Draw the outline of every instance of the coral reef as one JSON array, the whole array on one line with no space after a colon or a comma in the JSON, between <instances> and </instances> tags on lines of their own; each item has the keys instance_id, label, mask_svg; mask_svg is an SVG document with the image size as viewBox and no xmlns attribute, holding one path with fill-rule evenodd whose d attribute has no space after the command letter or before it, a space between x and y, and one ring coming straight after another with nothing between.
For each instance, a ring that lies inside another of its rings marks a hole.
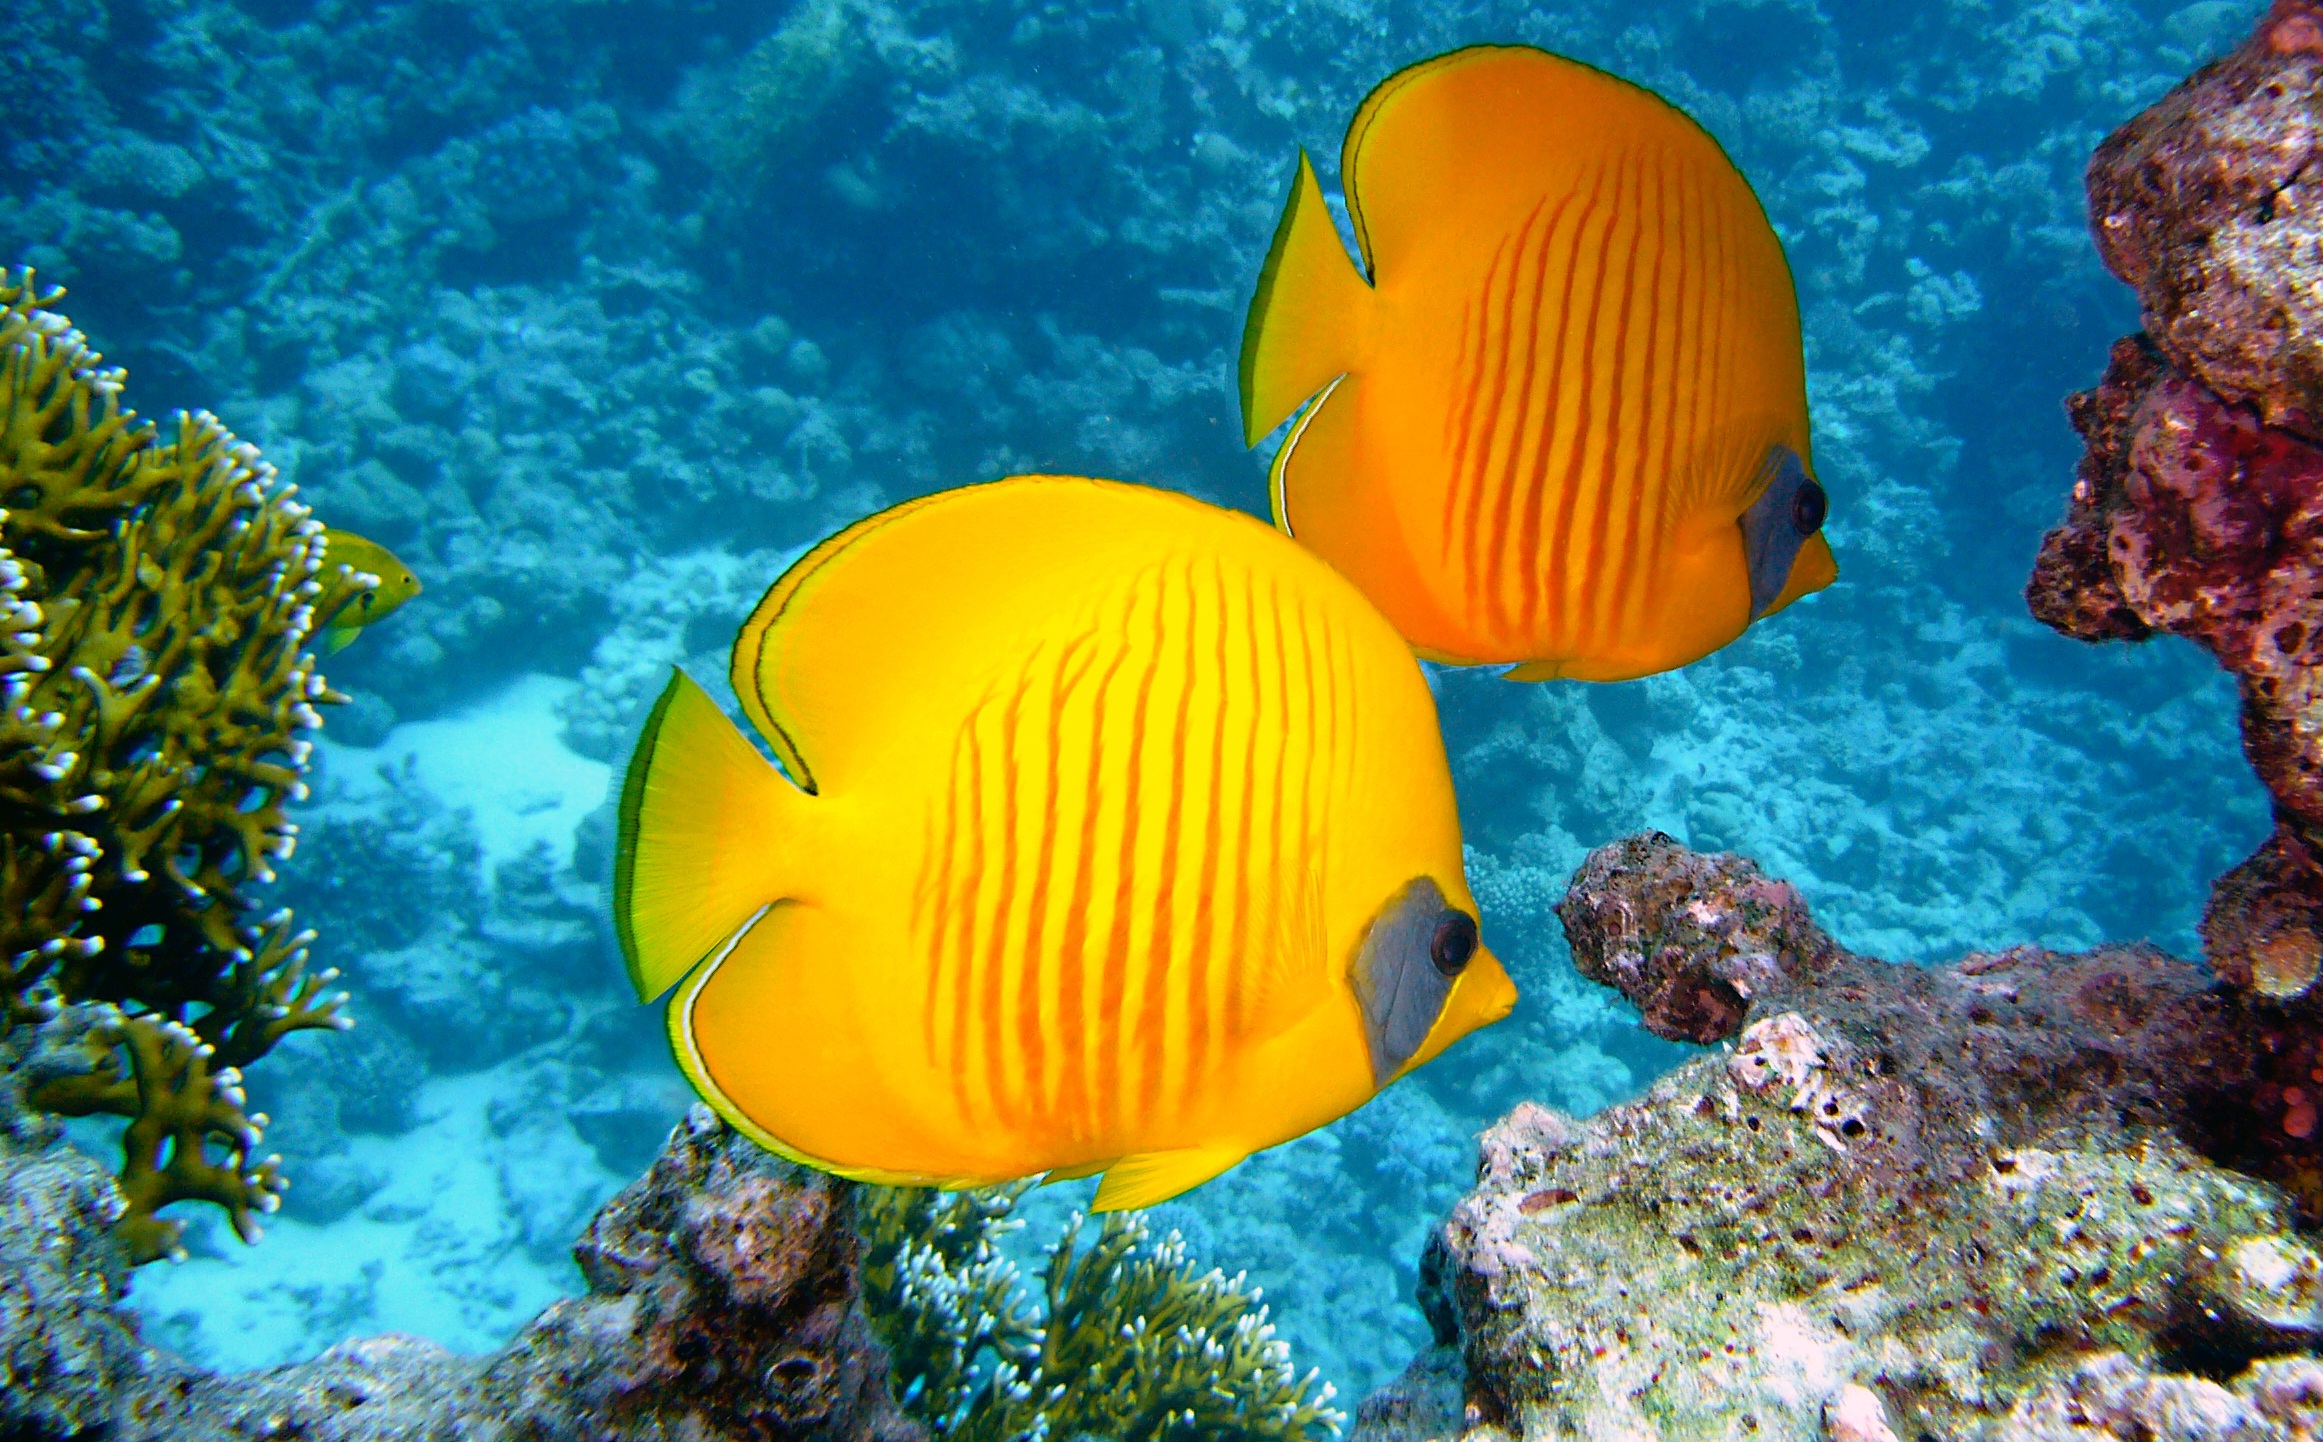
<instances>
[{"instance_id":1,"label":"coral reef","mask_svg":"<svg viewBox=\"0 0 2323 1442\"><path fill-rule=\"evenodd\" d=\"M390 1326L487 1352L578 1276L561 1250L576 1220L620 1188L677 1114L651 1021L618 998L619 968L583 912L601 831L528 862L502 836L541 817L399 760L508 738L616 757L668 659L717 653L778 557L882 504L969 477L1048 468L1132 475L1264 511L1264 477L1231 436L1231 350L1295 144L1330 171L1347 117L1378 77L1428 53L1490 37L1541 43L1642 80L1698 114L1748 173L1789 244L1807 324L1820 465L1846 516L1848 580L1789 625L1677 677L1582 693L1440 678L1488 933L1524 967L1520 1014L1335 1128L1254 1160L1153 1221L1261 1283L1280 1334L1350 1393L1373 1386L1429 1335L1409 1298L1420 1240L1457 1196L1470 1137L1522 1096L1583 1113L1630 1094L1680 1056L1570 969L1548 909L1590 846L1645 825L1752 854L1811 893L1826 924L1880 955L1940 957L1998 936L2072 949L2139 935L2188 951L2209 881L2265 834L2266 807L2221 725L2233 691L2191 647L2082 649L2005 609L2075 451L2053 405L2133 310L2089 253L2076 184L2102 134L2250 28L2260 0L2026 0L1902 8L1816 0L1508 0L964 4L964 0L600 0L593 4L47 0L0 10L0 255L75 285L75 319L132 365L145 406L202 403L233 420L327 517L393 547L428 579L427 597L328 666L340 691L283 894L363 1000L356 1032L291 1036L245 1083L297 1177L261 1249L235 1247L214 1208L191 1207L187 1265L137 1274L148 1332L216 1364L267 1365ZM542 729L487 731L466 721L529 674L583 683ZM397 802L350 794L389 759ZM1024 1200L1034 1216L1081 1200L1063 1186Z\"/></svg>"},{"instance_id":2,"label":"coral reef","mask_svg":"<svg viewBox=\"0 0 2323 1442\"><path fill-rule=\"evenodd\" d=\"M128 1260L109 1223L119 1203L91 1163L64 1148L0 1151L0 1206L38 1219L42 1229L0 1232L12 1248L0 1298L0 1432L29 1440L91 1435L204 1442L301 1436L344 1442L411 1437L656 1439L909 1442L924 1435L896 1411L887 1391L886 1362L856 1303L858 1246L846 1184L769 1158L700 1109L674 1131L654 1168L602 1209L577 1246L590 1291L551 1308L496 1355L464 1358L420 1339L394 1335L348 1342L305 1364L240 1375L209 1374L143 1344L120 1302Z\"/></svg>"},{"instance_id":3,"label":"coral reef","mask_svg":"<svg viewBox=\"0 0 2323 1442\"><path fill-rule=\"evenodd\" d=\"M1020 1224L1010 1216L1024 1186L946 1195L914 1190L869 1189L864 1203L865 1303L890 1350L905 1406L938 1436L963 1442L1011 1442L1021 1438L1093 1436L1139 1442L1169 1438L1296 1442L1336 1433L1343 1416L1329 1405L1334 1389L1310 1370L1302 1379L1244 1279L1197 1269L1176 1233L1155 1241L1137 1214L1107 1214L1087 1250L1079 1248L1085 1217L1076 1211L1045 1251L1043 1305L1028 1304L1000 1239Z\"/></svg>"},{"instance_id":4,"label":"coral reef","mask_svg":"<svg viewBox=\"0 0 2323 1442\"><path fill-rule=\"evenodd\" d=\"M2303 0L2277 0L2242 47L2173 90L2099 146L2087 172L2091 230L2108 268L2137 289L2147 331L2117 343L2101 384L2072 398L2071 417L2086 446L2067 521L2047 535L2026 594L2036 617L2086 642L2180 634L2201 644L2240 684L2244 750L2274 802L2275 834L2216 885L2201 928L2209 961L2228 980L2280 998L2305 994L2323 968L2323 405L2323 303L2311 283L2314 256L2323 243L2323 207L2299 181L2323 121L2323 9Z\"/></svg>"},{"instance_id":5,"label":"coral reef","mask_svg":"<svg viewBox=\"0 0 2323 1442\"><path fill-rule=\"evenodd\" d=\"M1275 1439L1308 1439L1335 1430L1339 1418L1311 1371L1302 1379L1241 1283L1192 1266L1177 1238L1152 1240L1135 1217L1114 1217L1084 1246L1077 1221L1048 1250L1044 1306L1030 1305L999 1245L1020 1188L984 1193L862 1192L846 1183L769 1156L698 1106L673 1130L652 1168L598 1211L574 1247L588 1290L551 1306L502 1349L465 1358L418 1339L393 1335L344 1343L303 1364L235 1375L206 1372L145 1344L122 1304L130 1254L112 1220L123 1204L89 1160L52 1143L0 1147L0 1210L33 1224L0 1232L0 1433L30 1441L88 1435L214 1442L299 1435L344 1442L408 1437L658 1439L908 1442L930 1435L1001 1442L1043 1437Z\"/></svg>"},{"instance_id":6,"label":"coral reef","mask_svg":"<svg viewBox=\"0 0 2323 1442\"><path fill-rule=\"evenodd\" d=\"M284 1188L277 1159L256 1157L265 1117L248 1111L240 1072L293 1032L345 1027L334 971L308 972L308 932L281 909L259 921L250 887L270 881L298 838L285 807L300 796L319 704L336 701L305 649L311 633L378 579L345 568L321 575L321 529L257 454L207 414L179 415L168 440L121 406L122 372L107 368L28 273L0 271L0 586L6 592L0 761L0 1043L26 1099L52 1114L125 1118L121 1231L135 1261L176 1253L182 1222L158 1213L180 1199L216 1203L248 1241Z\"/></svg>"},{"instance_id":7,"label":"coral reef","mask_svg":"<svg viewBox=\"0 0 2323 1442\"><path fill-rule=\"evenodd\" d=\"M1526 1103L1484 1136L1477 1186L1453 1211L1423 1266L1423 1298L1438 1345L1404 1382L1359 1409L1356 1437L1731 1436L2013 1435L2016 1418L2171 1405L2161 1394L2235 1376L2256 1360L2323 1342L2323 1262L2282 1189L2216 1162L2220 1117L2244 1109L2275 1039L2257 1001L2211 988L2197 969L2142 947L2063 955L2025 946L1937 967L1898 966L1847 952L1822 933L1793 888L1732 855L1705 856L1651 833L1600 849L1575 877L1562 906L1579 966L1657 1010L1655 1025L1737 1045L1680 1067L1639 1098L1585 1121ZM2317 1372L2306 1362L2251 1376L2237 1404L2315 1419Z\"/></svg>"}]
</instances>

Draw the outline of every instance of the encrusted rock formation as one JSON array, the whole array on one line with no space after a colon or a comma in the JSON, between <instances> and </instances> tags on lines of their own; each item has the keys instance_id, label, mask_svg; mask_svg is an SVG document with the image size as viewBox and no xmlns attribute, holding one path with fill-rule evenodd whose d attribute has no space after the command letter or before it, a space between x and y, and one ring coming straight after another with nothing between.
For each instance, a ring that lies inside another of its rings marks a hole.
<instances>
[{"instance_id":1,"label":"encrusted rock formation","mask_svg":"<svg viewBox=\"0 0 2323 1442\"><path fill-rule=\"evenodd\" d=\"M911 1442L924 1434L896 1410L887 1385L887 1360L858 1307L858 1243L845 1184L771 1157L698 1108L675 1130L654 1168L600 1210L577 1247L590 1292L550 1308L500 1353L462 1358L421 1339L393 1335L347 1342L306 1363L243 1375L211 1374L141 1343L134 1318L120 1303L130 1264L112 1223L121 1203L102 1170L80 1154L27 1133L14 1150L0 1142L0 1211L25 1223L0 1228L0 1435L26 1442L89 1436L198 1442L295 1437L341 1442L452 1437L487 1442L521 1439Z\"/></svg>"},{"instance_id":2,"label":"encrusted rock formation","mask_svg":"<svg viewBox=\"0 0 2323 1442\"><path fill-rule=\"evenodd\" d=\"M2313 283L2323 256L2323 189L2310 172L2323 129L2323 8L2304 0L2279 0L2240 50L2201 71L2107 139L2088 167L2091 229L2107 267L2138 290L2146 333L2117 342L2102 383L2070 400L2071 418L2087 444L2067 521L2047 535L2027 595L2034 615L2068 635L2091 641L2182 635L2206 648L2241 684L2245 752L2275 801L2276 831L2259 851L2217 883L2202 929L2209 960L2226 980L2281 998L2305 994L2323 968L2323 291Z\"/></svg>"},{"instance_id":3,"label":"encrusted rock formation","mask_svg":"<svg viewBox=\"0 0 2323 1442\"><path fill-rule=\"evenodd\" d=\"M1581 970L1622 988L1666 1034L1735 1043L1674 1072L1642 1098L1583 1121L1528 1103L1484 1135L1477 1186L1454 1210L1422 1266L1422 1297L1438 1342L1405 1379L1358 1410L1357 1438L2005 1436L2075 1413L2204 1402L2248 1417L2253 1439L2323 1425L2323 1369L2301 1356L2219 1387L2263 1358L2305 1353L2323 1340L2323 1257L2298 1229L2298 1204L2281 1188L2212 1160L2285 1045L2303 1046L2246 993L2218 990L2193 966L2139 946L2064 955L2025 946L1930 968L1852 955L1822 932L1793 888L1732 855L1704 856L1650 833L1593 852L1560 907Z\"/></svg>"}]
</instances>

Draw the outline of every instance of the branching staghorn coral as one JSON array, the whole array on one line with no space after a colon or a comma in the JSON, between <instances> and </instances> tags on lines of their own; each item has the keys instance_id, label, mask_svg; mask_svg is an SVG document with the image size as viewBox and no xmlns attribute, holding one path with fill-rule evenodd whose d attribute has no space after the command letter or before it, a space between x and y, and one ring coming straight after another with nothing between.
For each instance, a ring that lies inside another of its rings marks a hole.
<instances>
[{"instance_id":1,"label":"branching staghorn coral","mask_svg":"<svg viewBox=\"0 0 2323 1442\"><path fill-rule=\"evenodd\" d=\"M1242 1277L1198 1271L1176 1232L1156 1241L1136 1213L1107 1214L1088 1249L1079 1249L1085 1219L1076 1212L1046 1254L1043 1307L1030 1304L998 1240L1023 1224L1011 1215L1025 1184L957 1194L862 1188L858 1216L867 1242L862 1272L864 1304L890 1353L894 1382L907 1411L955 1442L1034 1442L1091 1436L1123 1442L1218 1438L1231 1442L1299 1442L1336 1433L1343 1419L1312 1370L1301 1378Z\"/></svg>"},{"instance_id":2,"label":"branching staghorn coral","mask_svg":"<svg viewBox=\"0 0 2323 1442\"><path fill-rule=\"evenodd\" d=\"M285 1185L273 1161L252 1161L265 1118L247 1114L239 1073L291 1031L346 1027L332 971L307 972L309 933L296 930L287 911L254 922L257 900L244 892L296 849L286 804L300 798L319 703L337 702L305 646L317 627L378 579L345 569L321 575L322 529L253 448L205 412L178 415L164 432L121 407L122 371L107 367L28 273L0 269L0 1037L34 1104L64 1115L112 1114L125 1118L122 1237L139 1262L177 1252L181 1223L156 1215L175 1200L204 1200L223 1207L246 1240Z\"/></svg>"}]
</instances>

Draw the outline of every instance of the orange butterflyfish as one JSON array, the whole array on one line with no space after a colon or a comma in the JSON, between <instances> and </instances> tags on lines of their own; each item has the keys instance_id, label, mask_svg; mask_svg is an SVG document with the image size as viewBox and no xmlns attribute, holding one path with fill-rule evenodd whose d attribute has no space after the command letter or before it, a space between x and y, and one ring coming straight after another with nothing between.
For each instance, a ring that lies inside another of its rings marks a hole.
<instances>
[{"instance_id":1,"label":"orange butterflyfish","mask_svg":"<svg viewBox=\"0 0 2323 1442\"><path fill-rule=\"evenodd\" d=\"M1736 639L1749 624L1834 581L1837 565L1821 532L1826 496L1813 476L1798 303L1781 244L1747 181L1701 126L1653 93L1583 64L1527 47L1477 46L1401 70L1368 96L1346 133L1341 173L1363 270L1349 260L1304 152L1251 306L1239 368L1247 444L1297 415L1271 469L1276 522L1355 582L1425 658L1460 663L1515 663L1514 679L1627 679L1685 665Z\"/></svg>"},{"instance_id":2,"label":"orange butterflyfish","mask_svg":"<svg viewBox=\"0 0 2323 1442\"><path fill-rule=\"evenodd\" d=\"M732 687L778 770L690 677L674 674L637 742L621 796L615 875L616 932L641 999L672 990L667 1029L681 1068L718 1113L771 1151L851 1178L946 1187L1103 1174L1097 1208L1149 1206L1343 1114L1514 1004L1513 984L1480 940L1438 717L1421 666L1388 622L1332 568L1256 519L1168 492L1074 477L1019 477L946 492L870 516L813 548L774 583L735 641Z\"/></svg>"}]
</instances>

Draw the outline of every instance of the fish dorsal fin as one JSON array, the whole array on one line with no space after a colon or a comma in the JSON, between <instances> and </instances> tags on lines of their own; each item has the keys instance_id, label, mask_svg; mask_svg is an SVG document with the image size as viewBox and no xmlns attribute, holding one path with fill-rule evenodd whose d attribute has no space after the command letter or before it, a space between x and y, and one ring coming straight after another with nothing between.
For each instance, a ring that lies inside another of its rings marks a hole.
<instances>
[{"instance_id":1,"label":"fish dorsal fin","mask_svg":"<svg viewBox=\"0 0 2323 1442\"><path fill-rule=\"evenodd\" d=\"M803 610L800 604L822 578L833 572L839 559L885 528L945 498L945 492L894 507L861 520L822 541L793 563L765 594L738 635L731 652L730 683L745 713L759 730L794 781L810 795L818 791L818 780L799 749L796 720L778 708L775 682L778 649L777 631ZM794 625L782 641L805 643Z\"/></svg>"},{"instance_id":2,"label":"fish dorsal fin","mask_svg":"<svg viewBox=\"0 0 2323 1442\"><path fill-rule=\"evenodd\" d=\"M1248 1152L1231 1144L1153 1152L1124 1158L1107 1170L1091 1209L1102 1212L1147 1208L1176 1196L1219 1175L1244 1159Z\"/></svg>"},{"instance_id":3,"label":"fish dorsal fin","mask_svg":"<svg viewBox=\"0 0 2323 1442\"><path fill-rule=\"evenodd\" d=\"M1689 116L1651 91L1572 59L1525 46L1484 45L1450 52L1392 75L1368 96L1349 127L1342 155L1342 175L1350 214L1368 271L1376 284L1386 284L1398 259L1416 244L1462 247L1498 242L1512 217L1548 196L1563 196L1595 175L1609 152L1642 148L1660 156L1662 165L1686 168L1703 185L1705 197L1731 220L1747 220L1773 240L1764 212L1750 186L1713 137ZM1779 246L1770 243L1754 265L1771 259L1787 296L1792 286Z\"/></svg>"},{"instance_id":4,"label":"fish dorsal fin","mask_svg":"<svg viewBox=\"0 0 2323 1442\"><path fill-rule=\"evenodd\" d=\"M848 776L908 760L932 734L948 734L992 685L996 658L1023 654L1031 637L1060 636L1085 622L1077 601L1118 587L1123 554L1144 552L1107 541L1136 512L1123 505L1124 494L1152 506L1153 525L1182 525L1177 508L1199 504L1177 495L1079 477L1019 476L940 492L861 520L810 550L770 588L736 638L730 675L737 697L798 784L814 793L847 786Z\"/></svg>"}]
</instances>

